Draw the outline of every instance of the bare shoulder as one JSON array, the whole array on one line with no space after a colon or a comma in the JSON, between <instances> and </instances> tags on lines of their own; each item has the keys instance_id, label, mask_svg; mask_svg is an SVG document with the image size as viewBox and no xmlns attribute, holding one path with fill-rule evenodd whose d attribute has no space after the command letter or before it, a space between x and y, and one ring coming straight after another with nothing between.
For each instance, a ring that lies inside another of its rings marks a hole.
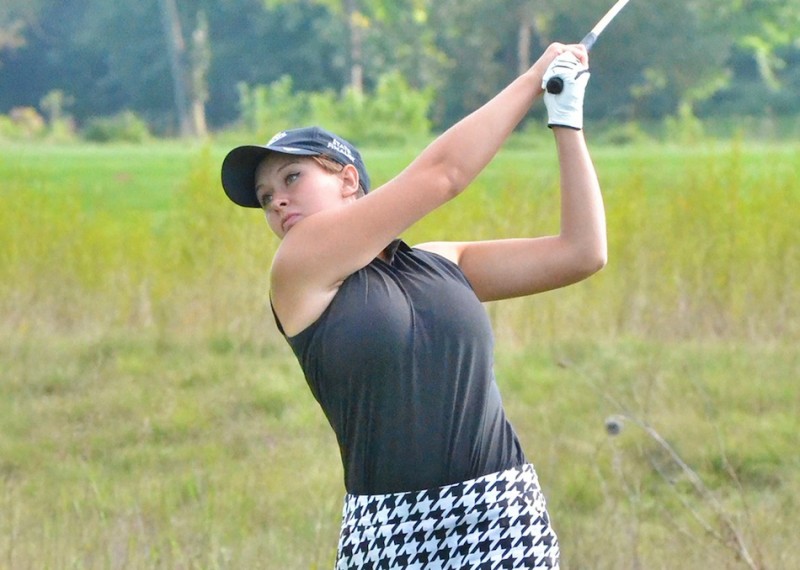
<instances>
[{"instance_id":1,"label":"bare shoulder","mask_svg":"<svg viewBox=\"0 0 800 570\"><path fill-rule=\"evenodd\" d=\"M463 242L455 242L442 241L438 242L428 242L415 245L414 248L437 254L458 265L460 261L461 254L464 244Z\"/></svg>"},{"instance_id":2,"label":"bare shoulder","mask_svg":"<svg viewBox=\"0 0 800 570\"><path fill-rule=\"evenodd\" d=\"M329 306L343 281L334 282L328 285L316 278L314 274L305 275L304 264L294 262L292 255L280 255L280 247L274 259L270 272L270 300L285 334L290 337L300 333L316 321Z\"/></svg>"},{"instance_id":3,"label":"bare shoulder","mask_svg":"<svg viewBox=\"0 0 800 570\"><path fill-rule=\"evenodd\" d=\"M442 255L458 265L482 301L493 301L529 295L562 287L581 280L598 269L597 264L589 264L576 257L575 250L566 240L556 236L545 236L537 238L518 238L465 242L435 242L420 244L419 248Z\"/></svg>"}]
</instances>

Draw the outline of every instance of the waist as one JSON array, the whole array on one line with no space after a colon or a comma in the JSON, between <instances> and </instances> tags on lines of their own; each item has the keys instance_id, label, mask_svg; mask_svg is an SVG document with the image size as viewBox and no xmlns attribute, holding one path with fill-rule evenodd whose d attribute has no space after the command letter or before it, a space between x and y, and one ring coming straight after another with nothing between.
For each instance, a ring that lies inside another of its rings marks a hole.
<instances>
[{"instance_id":1,"label":"waist","mask_svg":"<svg viewBox=\"0 0 800 570\"><path fill-rule=\"evenodd\" d=\"M342 526L363 528L386 525L416 525L430 519L431 531L435 526L448 527L477 524L516 513L527 512L544 513L546 509L545 502L533 464L526 463L522 465L466 481L418 491L369 495L347 494L345 498Z\"/></svg>"}]
</instances>

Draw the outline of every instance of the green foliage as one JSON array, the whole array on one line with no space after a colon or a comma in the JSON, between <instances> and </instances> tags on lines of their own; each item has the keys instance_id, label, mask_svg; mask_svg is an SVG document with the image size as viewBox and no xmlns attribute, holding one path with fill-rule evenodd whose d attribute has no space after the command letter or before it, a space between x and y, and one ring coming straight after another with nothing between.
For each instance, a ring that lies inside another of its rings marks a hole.
<instances>
[{"instance_id":1,"label":"green foliage","mask_svg":"<svg viewBox=\"0 0 800 570\"><path fill-rule=\"evenodd\" d=\"M74 140L75 136L74 122L70 116L64 113L64 108L68 100L61 91L52 91L41 100L40 105L46 113L46 118L42 116L35 107L14 107L8 115L0 115L0 140L15 141L46 140L50 142L66 142Z\"/></svg>"},{"instance_id":2,"label":"green foliage","mask_svg":"<svg viewBox=\"0 0 800 570\"><path fill-rule=\"evenodd\" d=\"M0 115L0 140L16 140L22 138L21 131L11 118L4 115Z\"/></svg>"},{"instance_id":3,"label":"green foliage","mask_svg":"<svg viewBox=\"0 0 800 570\"><path fill-rule=\"evenodd\" d=\"M337 445L270 313L265 279L276 244L258 211L233 207L219 188L218 167L226 148L153 143L149 145L5 145L0 154L0 369L0 560L10 568L190 568L330 568L335 547L343 492ZM736 141L726 145L593 147L608 210L610 265L587 282L540 296L487 305L497 337L497 377L511 419L539 473L563 547L563 568L659 568L666 557L686 568L736 567L736 554L698 522L697 516L719 531L718 514L708 496L699 495L650 434L629 420L613 439L603 427L609 415L647 420L697 473L724 512L731 514L763 568L798 567L794 533L800 482L796 449L798 384L800 224L796 207L800 177L797 145L755 146ZM536 235L557 231L557 176L553 147L525 148L534 133L523 133L461 197L409 231L407 241ZM363 151L378 183L406 165L410 151L367 146Z\"/></svg>"},{"instance_id":4,"label":"green foliage","mask_svg":"<svg viewBox=\"0 0 800 570\"><path fill-rule=\"evenodd\" d=\"M353 4L355 26L349 26L346 7L341 1L325 1L201 0L180 5L180 17L185 35L196 27L200 11L208 17L210 65L201 82L210 127L217 131L237 119L237 84L268 85L288 75L295 93L342 93L349 82L356 32L360 35L365 90L375 89L386 74L399 74L418 92L436 92L427 116L437 130L445 128L497 92L552 41L577 41L608 7L606 0L510 1L499 4L476 0L365 2ZM779 116L797 114L798 52L799 2L727 2L720 0L690 3L654 0L647 5L631 4L606 32L592 54L593 76L587 101L587 118L610 120L659 120L677 113L682 102L690 101L697 115L774 113ZM64 91L75 97L69 111L82 125L92 116L110 116L128 108L148 119L154 132L171 132L175 126L169 64L157 2L111 3L98 0L74 3L51 0L7 2L0 9L0 43L9 47L0 56L0 113L8 114L12 107L34 105L52 92ZM519 40L530 37L528 50Z\"/></svg>"},{"instance_id":5,"label":"green foliage","mask_svg":"<svg viewBox=\"0 0 800 570\"><path fill-rule=\"evenodd\" d=\"M10 568L65 566L79 558L87 568L285 568L331 568L341 514L342 479L335 439L303 381L292 354L264 339L218 351L219 340L141 332L72 338L48 335L5 337L0 349L4 370L0 399L0 556ZM800 363L792 346L660 343L616 339L611 341L534 343L500 351L497 358L498 381L512 422L537 469L562 546L564 568L657 568L666 556L680 558L682 568L737 567L736 557L700 526L694 513L719 526L706 499L694 493L680 472L643 431L628 421L614 438L602 426L607 416L624 411L646 417L696 471L728 513L733 513L765 568L796 566L793 527L800 481L795 450L797 385L786 380Z\"/></svg>"},{"instance_id":6,"label":"green foliage","mask_svg":"<svg viewBox=\"0 0 800 570\"><path fill-rule=\"evenodd\" d=\"M433 98L432 90L414 90L400 74L395 72L381 76L373 93L365 95L349 90L340 98L332 101L329 96L317 97L311 100L311 115L316 123L337 125L337 129L361 144L390 145L401 144L428 136L430 131L430 123L428 115Z\"/></svg>"},{"instance_id":7,"label":"green foliage","mask_svg":"<svg viewBox=\"0 0 800 570\"><path fill-rule=\"evenodd\" d=\"M86 141L103 143L112 142L120 142L143 143L151 139L151 134L147 123L132 111L128 110L109 117L94 117L89 120L81 132L82 136Z\"/></svg>"},{"instance_id":8,"label":"green foliage","mask_svg":"<svg viewBox=\"0 0 800 570\"><path fill-rule=\"evenodd\" d=\"M286 76L269 85L249 87L243 84L239 84L241 117L240 121L249 132L254 132L259 139L265 140L279 130L309 124L319 124L360 144L397 144L429 135L430 123L427 116L433 99L432 90L414 90L399 73L393 72L380 77L374 92L365 95L348 89L340 97L330 91L311 93L298 93L293 90L291 77Z\"/></svg>"},{"instance_id":9,"label":"green foliage","mask_svg":"<svg viewBox=\"0 0 800 570\"><path fill-rule=\"evenodd\" d=\"M46 124L43 117L32 107L18 107L11 110L9 116L0 115L0 139L13 140L30 140L39 138L46 132Z\"/></svg>"},{"instance_id":10,"label":"green foliage","mask_svg":"<svg viewBox=\"0 0 800 570\"><path fill-rule=\"evenodd\" d=\"M40 106L47 114L49 123L53 123L63 119L65 115L66 108L73 103L73 98L68 96L61 90L52 90L45 95L40 101Z\"/></svg>"},{"instance_id":11,"label":"green foliage","mask_svg":"<svg viewBox=\"0 0 800 570\"><path fill-rule=\"evenodd\" d=\"M47 139L52 142L68 142L75 139L76 131L74 121L71 116L66 113L66 108L73 103L73 98L66 95L62 90L52 90L45 95L40 102L40 106L47 115L47 122L48 128Z\"/></svg>"},{"instance_id":12,"label":"green foliage","mask_svg":"<svg viewBox=\"0 0 800 570\"><path fill-rule=\"evenodd\" d=\"M9 327L22 318L53 319L54 326L92 327L96 319L116 326L144 322L169 328L183 322L212 323L223 321L236 306L245 314L260 304L270 253L276 244L257 212L232 207L218 187L218 164L226 149L195 149L157 144L151 147L38 148L34 154L5 148L0 166L4 187L0 237L4 244L0 266L4 309L17 317L2 320ZM568 321L585 322L574 334L620 334L672 339L698 335L714 338L792 339L800 334L790 308L800 303L794 275L800 275L796 250L800 228L796 209L785 207L795 201L799 175L796 146L766 147L693 141L692 146L659 145L596 149L593 154L603 184L608 217L610 266L587 282L555 293L492 306L496 320L523 337L566 333ZM411 243L439 239L473 239L557 232L557 177L551 145L522 134L512 147L502 152L470 190L411 229L406 237ZM414 157L412 152L368 146L362 149L376 186L398 172ZM269 329L269 322L245 320L236 326L248 331ZM23 298L36 304L24 310ZM70 286L52 288L54 280ZM103 303L101 290L110 294Z\"/></svg>"},{"instance_id":13,"label":"green foliage","mask_svg":"<svg viewBox=\"0 0 800 570\"><path fill-rule=\"evenodd\" d=\"M676 116L665 118L666 135L669 140L678 144L689 145L696 144L702 140L704 136L703 124L695 115L690 103L685 102L680 105Z\"/></svg>"},{"instance_id":14,"label":"green foliage","mask_svg":"<svg viewBox=\"0 0 800 570\"><path fill-rule=\"evenodd\" d=\"M284 76L278 80L268 85L258 85L251 87L242 82L237 85L239 96L240 121L246 130L256 134L257 138L265 140L288 125L300 125L304 123L304 118L307 113L307 95L302 93L296 93L293 88L293 79L289 76Z\"/></svg>"},{"instance_id":15,"label":"green foliage","mask_svg":"<svg viewBox=\"0 0 800 570\"><path fill-rule=\"evenodd\" d=\"M646 146L652 144L657 138L657 133L651 131L642 123L637 121L611 122L605 122L586 126L592 131L592 140L599 144L616 146L633 145L641 145Z\"/></svg>"}]
</instances>

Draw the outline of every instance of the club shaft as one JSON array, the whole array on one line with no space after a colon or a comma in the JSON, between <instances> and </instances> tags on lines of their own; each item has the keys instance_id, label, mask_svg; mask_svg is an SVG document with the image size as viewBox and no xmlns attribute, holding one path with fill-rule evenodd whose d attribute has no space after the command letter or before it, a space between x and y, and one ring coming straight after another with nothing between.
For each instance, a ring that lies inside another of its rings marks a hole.
<instances>
[{"instance_id":1,"label":"club shaft","mask_svg":"<svg viewBox=\"0 0 800 570\"><path fill-rule=\"evenodd\" d=\"M587 34L580 42L585 47L587 51L591 50L591 49L596 41L597 40L598 34L593 31Z\"/></svg>"},{"instance_id":2,"label":"club shaft","mask_svg":"<svg viewBox=\"0 0 800 570\"><path fill-rule=\"evenodd\" d=\"M627 4L630 0L618 0L601 19L587 35L580 42L588 51L591 50L597 39L607 26ZM551 77L547 83L546 88L547 92L554 94L561 93L564 84L562 77Z\"/></svg>"},{"instance_id":3,"label":"club shaft","mask_svg":"<svg viewBox=\"0 0 800 570\"><path fill-rule=\"evenodd\" d=\"M601 19L587 35L582 39L580 43L585 46L587 50L590 50L599 36L608 25L627 4L630 0L618 0Z\"/></svg>"}]
</instances>

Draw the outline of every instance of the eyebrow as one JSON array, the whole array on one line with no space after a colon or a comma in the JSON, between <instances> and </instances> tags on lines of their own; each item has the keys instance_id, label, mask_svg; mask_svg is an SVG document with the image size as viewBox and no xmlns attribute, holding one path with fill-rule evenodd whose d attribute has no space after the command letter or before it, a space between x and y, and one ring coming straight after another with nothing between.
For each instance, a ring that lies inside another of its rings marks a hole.
<instances>
[{"instance_id":1,"label":"eyebrow","mask_svg":"<svg viewBox=\"0 0 800 570\"><path fill-rule=\"evenodd\" d=\"M275 174L279 174L285 169L295 164L300 164L301 162L300 158L292 157L274 171ZM256 194L258 194L259 189L266 184L257 184L255 187Z\"/></svg>"}]
</instances>

